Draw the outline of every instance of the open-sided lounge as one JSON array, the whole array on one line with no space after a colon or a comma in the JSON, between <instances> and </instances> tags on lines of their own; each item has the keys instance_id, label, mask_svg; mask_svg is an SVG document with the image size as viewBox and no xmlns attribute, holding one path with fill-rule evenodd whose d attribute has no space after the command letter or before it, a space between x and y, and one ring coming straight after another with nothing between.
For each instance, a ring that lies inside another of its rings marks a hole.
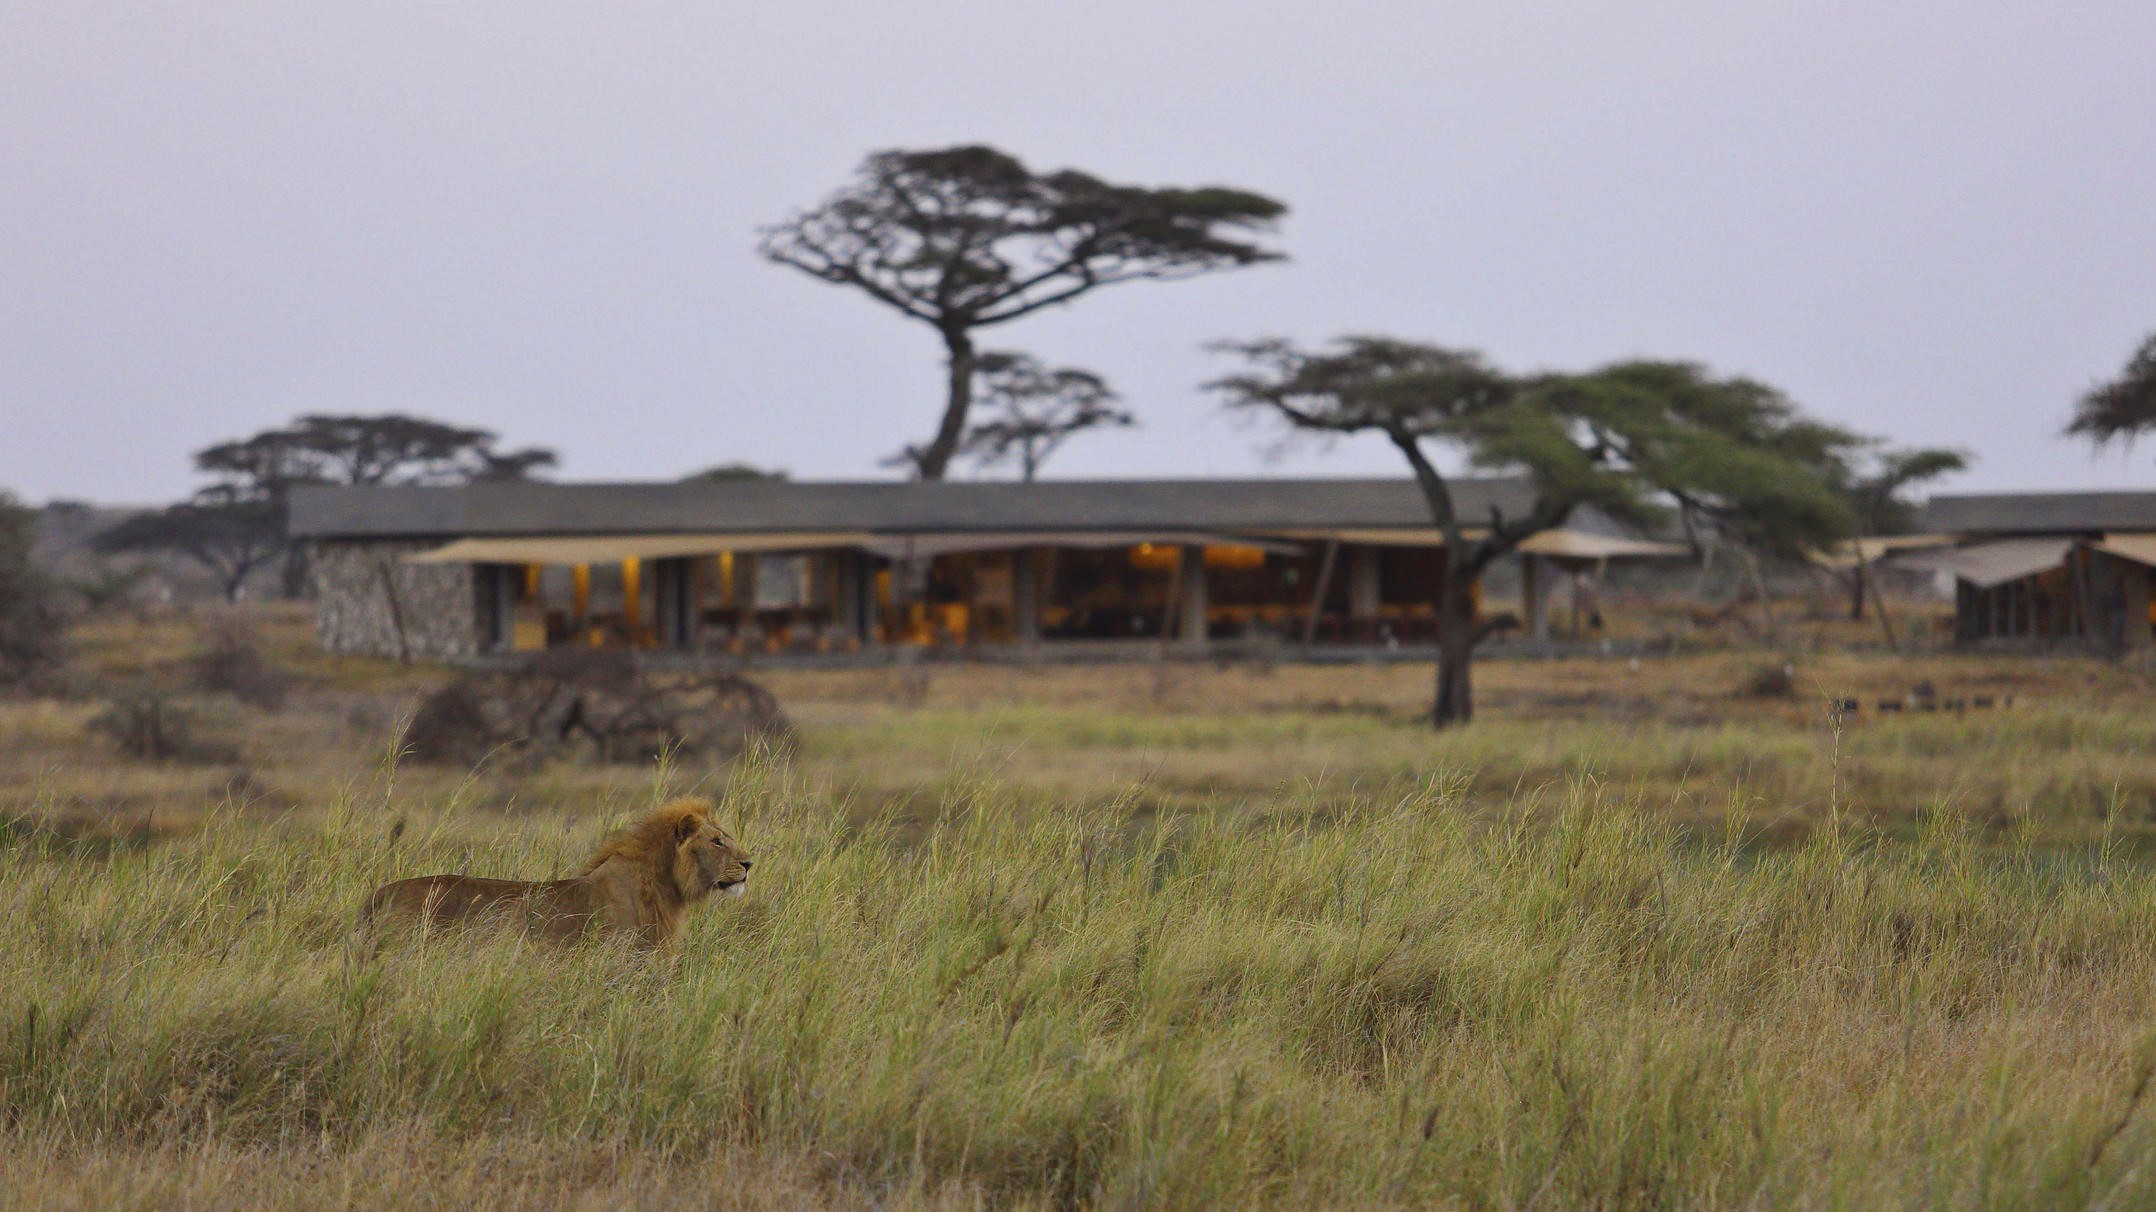
<instances>
[{"instance_id":1,"label":"open-sided lounge","mask_svg":"<svg viewBox=\"0 0 2156 1212\"><path fill-rule=\"evenodd\" d=\"M701 652L853 652L882 645L1031 646L1147 641L1198 649L1214 641L1261 637L1312 645L1409 645L1433 641L1446 561L1423 498L1408 480L1304 480L875 483L483 484L455 487L306 488L293 495L292 534L313 543L321 638L334 651L441 658L565 647L625 647ZM1526 627L1539 627L1550 568L1683 554L1682 548L1628 536L1596 517L1578 516L1528 542ZM1515 516L1530 506L1524 482L1490 477L1456 485L1462 517Z\"/></svg>"}]
</instances>

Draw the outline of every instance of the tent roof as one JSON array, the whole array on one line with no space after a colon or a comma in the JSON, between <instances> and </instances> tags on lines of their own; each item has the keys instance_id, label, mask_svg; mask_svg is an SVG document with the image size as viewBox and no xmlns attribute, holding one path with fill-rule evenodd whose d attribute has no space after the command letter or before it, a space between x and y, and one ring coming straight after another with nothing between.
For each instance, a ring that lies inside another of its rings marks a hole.
<instances>
[{"instance_id":1,"label":"tent roof","mask_svg":"<svg viewBox=\"0 0 2156 1212\"><path fill-rule=\"evenodd\" d=\"M2061 492L2041 493L1944 494L1931 497L1922 514L1923 530L1974 537L1981 535L2092 534L2111 531L2156 531L2156 492Z\"/></svg>"},{"instance_id":2,"label":"tent roof","mask_svg":"<svg viewBox=\"0 0 2156 1212\"><path fill-rule=\"evenodd\" d=\"M1998 540L1959 547L1940 548L1910 553L1896 560L1903 566L1951 572L1959 579L1980 588L1989 588L2060 566L2075 542L2066 538L2016 538Z\"/></svg>"},{"instance_id":3,"label":"tent roof","mask_svg":"<svg viewBox=\"0 0 2156 1212\"><path fill-rule=\"evenodd\" d=\"M709 482L642 484L487 483L453 487L303 487L292 490L290 532L299 538L444 538L865 531L886 534L1004 531L1261 531L1301 527L1428 528L1429 510L1414 481L1402 478L983 482ZM1455 504L1464 517L1523 516L1532 507L1533 489L1523 478L1485 477L1454 481Z\"/></svg>"},{"instance_id":4,"label":"tent roof","mask_svg":"<svg viewBox=\"0 0 2156 1212\"><path fill-rule=\"evenodd\" d=\"M1952 545L1956 541L1953 536L1941 534L1912 534L1908 535L1864 536L1842 542L1828 551L1815 553L1810 557L1813 564L1835 570L1845 570L1861 563L1868 564L1900 553Z\"/></svg>"},{"instance_id":5,"label":"tent roof","mask_svg":"<svg viewBox=\"0 0 2156 1212\"><path fill-rule=\"evenodd\" d=\"M2111 533L2089 546L2100 551L2139 564L2156 566L2156 533Z\"/></svg>"}]
</instances>

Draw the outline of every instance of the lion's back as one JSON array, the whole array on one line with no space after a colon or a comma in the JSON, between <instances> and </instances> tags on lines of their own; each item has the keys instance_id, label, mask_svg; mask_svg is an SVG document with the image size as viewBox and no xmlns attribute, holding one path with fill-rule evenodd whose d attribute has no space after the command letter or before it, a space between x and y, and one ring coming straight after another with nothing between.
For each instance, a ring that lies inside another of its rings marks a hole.
<instances>
[{"instance_id":1,"label":"lion's back","mask_svg":"<svg viewBox=\"0 0 2156 1212\"><path fill-rule=\"evenodd\" d=\"M408 878L383 885L371 894L359 914L362 926L387 917L406 916L441 924L497 918L554 932L579 932L591 913L577 881L511 881L452 874Z\"/></svg>"}]
</instances>

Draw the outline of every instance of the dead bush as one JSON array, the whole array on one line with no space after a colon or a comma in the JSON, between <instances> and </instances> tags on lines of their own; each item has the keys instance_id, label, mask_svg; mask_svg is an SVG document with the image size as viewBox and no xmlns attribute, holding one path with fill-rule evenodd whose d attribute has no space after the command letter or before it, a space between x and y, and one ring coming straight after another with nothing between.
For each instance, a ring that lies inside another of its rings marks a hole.
<instances>
[{"instance_id":1,"label":"dead bush","mask_svg":"<svg viewBox=\"0 0 2156 1212\"><path fill-rule=\"evenodd\" d=\"M122 754L141 760L167 762L224 763L238 760L235 747L209 735L208 723L201 713L154 687L135 687L120 694L89 722L88 728L109 738Z\"/></svg>"},{"instance_id":2,"label":"dead bush","mask_svg":"<svg viewBox=\"0 0 2156 1212\"><path fill-rule=\"evenodd\" d=\"M546 653L510 670L468 673L424 699L405 734L405 754L419 763L469 766L507 751L537 759L555 756L581 756L608 762L644 762L670 750L692 760L726 760L758 742L783 748L792 745L793 729L774 697L762 686L733 674L670 674L643 671L628 653Z\"/></svg>"},{"instance_id":3,"label":"dead bush","mask_svg":"<svg viewBox=\"0 0 2156 1212\"><path fill-rule=\"evenodd\" d=\"M1755 665L1744 679L1740 692L1745 698L1793 698L1797 691L1795 666L1793 662L1783 661Z\"/></svg>"},{"instance_id":4,"label":"dead bush","mask_svg":"<svg viewBox=\"0 0 2156 1212\"><path fill-rule=\"evenodd\" d=\"M255 627L243 618L225 617L212 624L201 648L188 659L188 674L193 685L200 690L229 697L264 710L275 711L283 706L294 682L291 675L264 656Z\"/></svg>"}]
</instances>

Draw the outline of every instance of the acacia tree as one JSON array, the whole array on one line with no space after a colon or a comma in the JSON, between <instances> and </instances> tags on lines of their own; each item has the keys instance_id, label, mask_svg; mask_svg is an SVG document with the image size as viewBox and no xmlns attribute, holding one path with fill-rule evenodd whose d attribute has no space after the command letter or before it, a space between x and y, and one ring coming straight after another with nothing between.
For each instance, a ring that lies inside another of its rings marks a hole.
<instances>
[{"instance_id":1,"label":"acacia tree","mask_svg":"<svg viewBox=\"0 0 2156 1212\"><path fill-rule=\"evenodd\" d=\"M1534 534L1561 524L1576 508L1591 507L1616 520L1649 527L1677 518L1695 538L1710 533L1769 552L1793 554L1847 534L1850 518L1834 480L1857 437L1805 418L1779 392L1746 379L1717 379L1695 365L1667 362L1627 362L1588 374L1511 378L1474 353L1380 337L1347 337L1314 352L1277 339L1216 346L1244 359L1247 369L1208 384L1232 408L1266 414L1298 431L1324 434L1379 433L1405 457L1443 539L1446 574L1438 603L1438 662L1432 722L1441 728L1473 718L1471 663L1475 646L1511 618L1477 619L1474 586L1488 567ZM1533 487L1529 507L1513 516L1492 505L1487 517L1462 517L1435 452L1448 448L1479 469L1522 473Z\"/></svg>"},{"instance_id":2,"label":"acacia tree","mask_svg":"<svg viewBox=\"0 0 2156 1212\"><path fill-rule=\"evenodd\" d=\"M521 479L558 461L553 451L535 447L498 452L494 432L395 413L376 415L305 414L290 424L205 448L194 455L195 468L214 480L187 502L127 520L99 538L103 551L171 550L192 558L218 576L228 599L237 599L250 573L283 555L285 594L299 597L306 578L306 549L285 542L287 505L291 489L300 485L446 484Z\"/></svg>"},{"instance_id":3,"label":"acacia tree","mask_svg":"<svg viewBox=\"0 0 2156 1212\"><path fill-rule=\"evenodd\" d=\"M1859 535L1887 535L1908 533L1915 523L1916 505L1905 496L1915 486L1967 468L1971 458L1965 451L1943 448L1881 448L1867 450L1859 463L1851 464L1851 479L1845 488ZM1867 579L1863 554L1860 550L1851 569L1851 619L1862 619Z\"/></svg>"},{"instance_id":4,"label":"acacia tree","mask_svg":"<svg viewBox=\"0 0 2156 1212\"><path fill-rule=\"evenodd\" d=\"M116 553L161 550L177 552L197 562L216 576L227 602L239 601L249 576L286 552L284 512L269 501L224 497L211 490L193 500L127 518L95 536L91 544L101 552Z\"/></svg>"},{"instance_id":5,"label":"acacia tree","mask_svg":"<svg viewBox=\"0 0 2156 1212\"><path fill-rule=\"evenodd\" d=\"M2086 437L2099 447L2115 439L2128 443L2156 427L2156 333L2145 339L2117 378L2090 389L2076 404L2074 415L2066 430L2067 434Z\"/></svg>"},{"instance_id":6,"label":"acacia tree","mask_svg":"<svg viewBox=\"0 0 2156 1212\"><path fill-rule=\"evenodd\" d=\"M922 151L880 151L867 157L853 182L816 207L762 230L759 251L766 258L826 282L847 286L937 331L947 354L947 397L937 430L910 460L921 479L942 479L966 435L977 363L974 330L1011 321L1119 282L1181 279L1283 258L1257 240L1285 213L1285 205L1257 193L1224 187L1156 188L1111 183L1072 169L1040 174L998 149L974 145Z\"/></svg>"},{"instance_id":7,"label":"acacia tree","mask_svg":"<svg viewBox=\"0 0 2156 1212\"><path fill-rule=\"evenodd\" d=\"M1049 369L1028 354L992 350L980 354L977 365L981 406L988 417L970 426L960 450L985 468L1016 459L1024 482L1033 482L1046 460L1072 436L1094 428L1126 428L1136 425L1134 414L1118 405L1119 397L1098 374L1074 367ZM917 448L908 447L903 456L910 462L918 458Z\"/></svg>"}]
</instances>

